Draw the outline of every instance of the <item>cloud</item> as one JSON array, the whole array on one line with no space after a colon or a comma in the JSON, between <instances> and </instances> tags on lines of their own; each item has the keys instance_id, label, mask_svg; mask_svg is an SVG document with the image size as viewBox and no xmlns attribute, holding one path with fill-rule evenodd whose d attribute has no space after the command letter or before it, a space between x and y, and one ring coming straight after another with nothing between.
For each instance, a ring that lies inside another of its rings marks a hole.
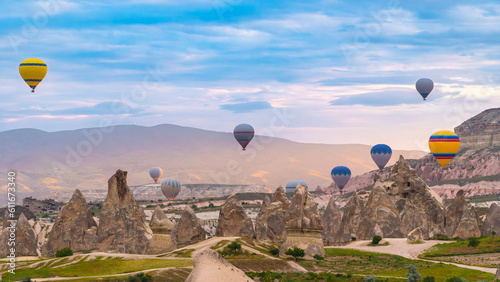
<instances>
[{"instance_id":1,"label":"cloud","mask_svg":"<svg viewBox=\"0 0 500 282\"><path fill-rule=\"evenodd\" d=\"M271 109L272 107L270 103L266 101L255 101L253 102L240 103L230 104L225 104L220 106L220 109L224 110L228 110L233 112L236 113L244 113L251 112L259 110Z\"/></svg>"}]
</instances>

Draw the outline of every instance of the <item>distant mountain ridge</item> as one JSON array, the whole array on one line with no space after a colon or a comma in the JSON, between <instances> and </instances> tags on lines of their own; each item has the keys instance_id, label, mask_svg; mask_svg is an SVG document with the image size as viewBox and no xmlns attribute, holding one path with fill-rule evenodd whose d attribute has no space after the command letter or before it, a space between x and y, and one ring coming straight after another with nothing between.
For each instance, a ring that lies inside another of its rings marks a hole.
<instances>
[{"instance_id":1,"label":"distant mountain ridge","mask_svg":"<svg viewBox=\"0 0 500 282\"><path fill-rule=\"evenodd\" d=\"M324 186L331 182L330 171L336 165L345 165L350 167L354 175L363 173L377 168L370 158L370 145L335 145L299 143L277 137L255 136L246 151L242 151L231 132L218 132L167 124L150 127L127 125L117 126L110 128L93 128L54 132L49 132L33 129L22 129L0 132L0 159L0 168L4 171L14 170L18 175L18 191L21 196L32 196L42 198L57 191L88 190L104 189L110 176L118 169L128 170L128 181L131 186L142 185L153 182L148 173L149 167L158 166L164 170L163 178L176 178L183 184L266 185L267 189L273 190L279 185L285 185L290 179L301 179L307 182L309 187ZM426 153L419 151L408 151L394 150L395 155L403 154L407 158L419 158ZM6 179L1 178L0 184L5 191Z\"/></svg>"},{"instance_id":2,"label":"distant mountain ridge","mask_svg":"<svg viewBox=\"0 0 500 282\"><path fill-rule=\"evenodd\" d=\"M442 169L433 156L429 154L419 159L407 160L412 168L416 169L418 175L432 187L437 193L450 197L454 197L453 191L459 189L467 189L472 191L468 195L491 193L497 191L496 193L500 193L500 107L486 110L462 123L454 129L456 134L460 137L461 141L460 149L456 156L446 168ZM378 171L372 171L361 175L354 177L345 189L347 191L351 191L369 186L373 183L373 175ZM382 172L378 172L382 177L386 177L391 166L385 168ZM328 191L332 191L334 187L329 187Z\"/></svg>"}]
</instances>

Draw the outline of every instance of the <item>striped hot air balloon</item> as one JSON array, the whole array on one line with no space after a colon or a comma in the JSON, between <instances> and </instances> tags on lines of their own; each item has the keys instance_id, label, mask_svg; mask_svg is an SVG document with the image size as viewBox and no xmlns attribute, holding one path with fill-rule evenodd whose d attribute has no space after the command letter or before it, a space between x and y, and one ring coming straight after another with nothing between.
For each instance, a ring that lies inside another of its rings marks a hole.
<instances>
[{"instance_id":1,"label":"striped hot air balloon","mask_svg":"<svg viewBox=\"0 0 500 282\"><path fill-rule=\"evenodd\" d=\"M333 168L331 172L331 177L338 187L341 193L343 189L350 179L351 175L351 172L349 168L345 166L338 166L334 168Z\"/></svg>"},{"instance_id":2,"label":"striped hot air balloon","mask_svg":"<svg viewBox=\"0 0 500 282\"><path fill-rule=\"evenodd\" d=\"M47 67L46 63L41 60L32 58L25 60L21 63L19 67L19 71L21 76L28 85L32 88L32 92L34 92L36 88L46 75L47 71Z\"/></svg>"},{"instance_id":3,"label":"striped hot air balloon","mask_svg":"<svg viewBox=\"0 0 500 282\"><path fill-rule=\"evenodd\" d=\"M159 179L160 179L163 173L162 169L159 167L152 167L149 171L149 172L150 175L156 184Z\"/></svg>"},{"instance_id":4,"label":"striped hot air balloon","mask_svg":"<svg viewBox=\"0 0 500 282\"><path fill-rule=\"evenodd\" d=\"M383 169L390 159L392 155L392 151L390 147L388 145L382 144L378 144L374 146L373 146L371 150L371 156L374 161L381 171Z\"/></svg>"},{"instance_id":5,"label":"striped hot air balloon","mask_svg":"<svg viewBox=\"0 0 500 282\"><path fill-rule=\"evenodd\" d=\"M174 200L177 195L179 194L181 187L181 186L180 182L175 179L167 179L161 183L161 189L165 197L169 200Z\"/></svg>"},{"instance_id":6,"label":"striped hot air balloon","mask_svg":"<svg viewBox=\"0 0 500 282\"><path fill-rule=\"evenodd\" d=\"M289 193L294 193L296 189L297 185L299 185L300 184L305 186L307 190L308 187L306 183L304 181L300 180L292 180L288 182L286 186L286 192Z\"/></svg>"},{"instance_id":7,"label":"striped hot air balloon","mask_svg":"<svg viewBox=\"0 0 500 282\"><path fill-rule=\"evenodd\" d=\"M250 141L253 139L254 135L254 129L251 125L247 124L240 124L235 127L235 128L233 133L235 138L237 141L241 146L243 150L246 150L246 148Z\"/></svg>"},{"instance_id":8,"label":"striped hot air balloon","mask_svg":"<svg viewBox=\"0 0 500 282\"><path fill-rule=\"evenodd\" d=\"M431 152L435 158L441 165L443 168L449 164L459 150L460 144L460 138L453 132L444 130L433 133L429 140L429 147Z\"/></svg>"}]
</instances>

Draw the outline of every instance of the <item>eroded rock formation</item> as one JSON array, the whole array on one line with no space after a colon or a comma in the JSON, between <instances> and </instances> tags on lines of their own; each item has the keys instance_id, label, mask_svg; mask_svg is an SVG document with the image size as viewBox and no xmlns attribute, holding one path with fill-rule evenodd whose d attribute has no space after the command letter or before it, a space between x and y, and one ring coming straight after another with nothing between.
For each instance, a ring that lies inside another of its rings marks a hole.
<instances>
[{"instance_id":1,"label":"eroded rock formation","mask_svg":"<svg viewBox=\"0 0 500 282\"><path fill-rule=\"evenodd\" d=\"M422 231L420 227L418 227L408 234L407 238L407 242L411 244L415 244L424 243L424 241Z\"/></svg>"},{"instance_id":2,"label":"eroded rock formation","mask_svg":"<svg viewBox=\"0 0 500 282\"><path fill-rule=\"evenodd\" d=\"M144 222L134 199L127 185L127 172L122 170L117 170L115 174L108 180L108 194L102 206L97 234L98 250L109 252L128 253L141 254L145 252L148 240L152 236L147 232L147 228Z\"/></svg>"},{"instance_id":3,"label":"eroded rock formation","mask_svg":"<svg viewBox=\"0 0 500 282\"><path fill-rule=\"evenodd\" d=\"M482 233L483 236L490 236L492 235L492 231L496 231L496 235L500 235L500 207L498 204L494 203L490 206L490 209L486 217L483 230Z\"/></svg>"},{"instance_id":4,"label":"eroded rock formation","mask_svg":"<svg viewBox=\"0 0 500 282\"><path fill-rule=\"evenodd\" d=\"M15 253L16 257L23 256L35 256L39 255L37 245L35 232L29 223L25 215L21 213L15 225ZM0 243L2 246L0 249L0 257L5 257L10 254L10 248L13 247L8 245L11 232L8 228L3 228L0 233ZM9 222L9 229L11 225Z\"/></svg>"},{"instance_id":5,"label":"eroded rock formation","mask_svg":"<svg viewBox=\"0 0 500 282\"><path fill-rule=\"evenodd\" d=\"M45 243L42 248L42 255L46 257L52 257L57 250L68 247L74 252L86 251L90 251L96 248L96 241L97 225L93 218L92 214L86 201L79 189L75 189L72 197L68 203L62 207Z\"/></svg>"},{"instance_id":6,"label":"eroded rock formation","mask_svg":"<svg viewBox=\"0 0 500 282\"><path fill-rule=\"evenodd\" d=\"M182 247L196 243L205 239L205 235L204 231L199 222L199 221L194 212L187 204L184 210L179 221L175 226L172 232L172 237L174 241L178 247Z\"/></svg>"},{"instance_id":7,"label":"eroded rock formation","mask_svg":"<svg viewBox=\"0 0 500 282\"><path fill-rule=\"evenodd\" d=\"M457 193L457 194L452 203L446 210L446 218L445 227L446 235L451 238L458 237L462 239L467 239L473 237L477 237L481 236L481 227L482 223L477 214L474 207L468 204L465 198L464 191L462 190Z\"/></svg>"},{"instance_id":8,"label":"eroded rock formation","mask_svg":"<svg viewBox=\"0 0 500 282\"><path fill-rule=\"evenodd\" d=\"M323 223L316 204L313 199L313 198L304 185L298 185L286 214L286 227L287 237L285 243L283 243L280 249L280 255L283 256L286 251L290 248L298 247L304 250L306 258L312 258L315 254L324 255L325 254L323 242L321 234L323 230Z\"/></svg>"},{"instance_id":9,"label":"eroded rock formation","mask_svg":"<svg viewBox=\"0 0 500 282\"><path fill-rule=\"evenodd\" d=\"M281 186L279 186L276 190L273 196L272 202L276 202L279 201L283 203L283 207L286 211L288 209L290 205L290 201L287 196L285 192L285 189Z\"/></svg>"},{"instance_id":10,"label":"eroded rock formation","mask_svg":"<svg viewBox=\"0 0 500 282\"><path fill-rule=\"evenodd\" d=\"M243 207L233 192L222 206L220 211L217 229L216 234L218 236L235 236L248 237L253 238L255 234L254 233L253 224L251 220L246 213Z\"/></svg>"},{"instance_id":11,"label":"eroded rock formation","mask_svg":"<svg viewBox=\"0 0 500 282\"><path fill-rule=\"evenodd\" d=\"M152 238L149 240L146 253L149 254L159 254L167 252L175 249L176 247L172 239L171 235L174 225L167 217L161 208L157 206L153 214L149 225L153 233Z\"/></svg>"},{"instance_id":12,"label":"eroded rock formation","mask_svg":"<svg viewBox=\"0 0 500 282\"><path fill-rule=\"evenodd\" d=\"M328 204L324 212L322 219L323 224L324 228L322 234L323 241L324 245L334 245L339 242L337 237L340 227L342 220L342 214L335 202L335 198L332 196L330 199Z\"/></svg>"}]
</instances>

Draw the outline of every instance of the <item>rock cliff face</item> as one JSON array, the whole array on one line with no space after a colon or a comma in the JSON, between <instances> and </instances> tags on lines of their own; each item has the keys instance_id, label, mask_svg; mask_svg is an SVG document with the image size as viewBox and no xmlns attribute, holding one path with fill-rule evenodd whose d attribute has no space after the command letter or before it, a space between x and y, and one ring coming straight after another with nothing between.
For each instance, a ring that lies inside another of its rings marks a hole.
<instances>
[{"instance_id":1,"label":"rock cliff face","mask_svg":"<svg viewBox=\"0 0 500 282\"><path fill-rule=\"evenodd\" d=\"M17 223L15 227L15 244L16 242L15 249L16 249L15 253L17 257L22 256L35 256L39 255L38 252L35 232L30 225L26 217L22 212L17 220ZM8 241L11 233L8 228L3 228L0 233L0 243L2 246L0 249L0 257L4 257L10 254L10 248L8 245Z\"/></svg>"},{"instance_id":2,"label":"rock cliff face","mask_svg":"<svg viewBox=\"0 0 500 282\"><path fill-rule=\"evenodd\" d=\"M109 252L128 253L141 254L145 252L148 239L152 236L147 232L147 228L134 199L127 185L127 171L117 170L116 174L111 177L108 182L108 193L106 199L103 204L101 211L97 234L98 250Z\"/></svg>"},{"instance_id":3,"label":"rock cliff face","mask_svg":"<svg viewBox=\"0 0 500 282\"><path fill-rule=\"evenodd\" d=\"M477 149L492 146L500 145L500 108L492 108L494 109L489 109L471 118L455 128L455 132L461 138L461 148L473 148Z\"/></svg>"},{"instance_id":4,"label":"rock cliff face","mask_svg":"<svg viewBox=\"0 0 500 282\"><path fill-rule=\"evenodd\" d=\"M272 202L276 202L279 201L283 203L283 207L286 211L288 209L290 205L290 201L286 195L285 190L282 186L279 186L276 190L273 196Z\"/></svg>"},{"instance_id":5,"label":"rock cliff face","mask_svg":"<svg viewBox=\"0 0 500 282\"><path fill-rule=\"evenodd\" d=\"M466 200L464 195L464 191L459 191L454 199L452 203L446 210L446 214L445 231L447 236L451 238L458 237L462 239L467 239L473 237L480 237L482 228L482 223L477 214L474 207L468 204Z\"/></svg>"},{"instance_id":6,"label":"rock cliff face","mask_svg":"<svg viewBox=\"0 0 500 282\"><path fill-rule=\"evenodd\" d=\"M372 191L369 196L368 200L361 213L361 219L357 234L360 239L367 240L376 235L382 236L382 238L400 238L404 236L400 231L401 221L399 217L399 211L389 197L380 180L376 180Z\"/></svg>"},{"instance_id":7,"label":"rock cliff face","mask_svg":"<svg viewBox=\"0 0 500 282\"><path fill-rule=\"evenodd\" d=\"M497 235L500 235L500 206L495 203L493 203L490 207L490 209L487 215L482 233L483 236L491 236L493 230L494 231L495 231Z\"/></svg>"},{"instance_id":8,"label":"rock cliff face","mask_svg":"<svg viewBox=\"0 0 500 282\"><path fill-rule=\"evenodd\" d=\"M57 250L68 247L74 252L89 251L96 248L96 241L97 225L93 218L93 217L85 199L79 189L75 189L73 196L69 202L62 207L54 224L51 231L48 235L47 241L42 248L42 255L46 257L52 257Z\"/></svg>"},{"instance_id":9,"label":"rock cliff face","mask_svg":"<svg viewBox=\"0 0 500 282\"><path fill-rule=\"evenodd\" d=\"M193 210L186 204L185 210L183 212L179 221L175 226L172 232L172 237L174 241L178 247L182 247L196 243L205 239L205 234L203 229L200 224L200 223Z\"/></svg>"},{"instance_id":10,"label":"rock cliff face","mask_svg":"<svg viewBox=\"0 0 500 282\"><path fill-rule=\"evenodd\" d=\"M221 208L219 218L216 234L218 236L228 236L230 237L235 236L248 237L253 238L255 234L252 221L245 212L244 208L236 197L235 192L229 196L227 200Z\"/></svg>"},{"instance_id":11,"label":"rock cliff face","mask_svg":"<svg viewBox=\"0 0 500 282\"><path fill-rule=\"evenodd\" d=\"M286 251L290 248L298 247L304 250L306 258L312 258L315 254L324 255L325 254L323 242L321 234L323 231L323 226L322 219L319 213L317 206L308 190L302 185L298 185L286 214L286 227L287 237L285 243L283 243L280 249L280 255L284 256Z\"/></svg>"},{"instance_id":12,"label":"rock cliff face","mask_svg":"<svg viewBox=\"0 0 500 282\"><path fill-rule=\"evenodd\" d=\"M259 214L256 219L255 231L257 239L263 241L268 241L276 243L283 243L286 239L285 221L286 215L286 211L283 207L283 203L279 201L272 203L263 210Z\"/></svg>"},{"instance_id":13,"label":"rock cliff face","mask_svg":"<svg viewBox=\"0 0 500 282\"><path fill-rule=\"evenodd\" d=\"M335 202L335 198L332 196L325 210L322 218L324 229L322 233L323 243L328 246L336 244L337 238L336 238L339 231L342 220L342 214Z\"/></svg>"},{"instance_id":14,"label":"rock cliff face","mask_svg":"<svg viewBox=\"0 0 500 282\"><path fill-rule=\"evenodd\" d=\"M358 192L354 192L349 201L345 207L337 238L335 241L337 243L344 243L349 242L354 239L355 241L357 238L357 233L360 221L361 213L368 199L369 195L367 191L362 190Z\"/></svg>"}]
</instances>

